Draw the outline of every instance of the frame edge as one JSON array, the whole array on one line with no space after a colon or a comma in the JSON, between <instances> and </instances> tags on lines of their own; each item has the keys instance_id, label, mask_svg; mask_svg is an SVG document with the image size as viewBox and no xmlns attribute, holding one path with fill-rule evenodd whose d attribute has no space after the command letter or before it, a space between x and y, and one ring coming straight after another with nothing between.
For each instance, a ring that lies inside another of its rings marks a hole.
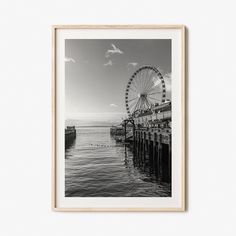
<instances>
[{"instance_id":1,"label":"frame edge","mask_svg":"<svg viewBox=\"0 0 236 236\"><path fill-rule=\"evenodd\" d=\"M52 174L51 172L52 178L52 182L51 201L51 207L53 211L56 207L56 27L52 27L52 74L51 91L52 95L51 99L52 109L52 154Z\"/></svg>"},{"instance_id":2,"label":"frame edge","mask_svg":"<svg viewBox=\"0 0 236 236\"><path fill-rule=\"evenodd\" d=\"M69 25L52 25L53 30L60 29L184 29L185 27L185 25L181 24L163 25L151 24L144 24L124 25L114 24L108 25L110 24L98 25L94 25L90 24L86 25L87 24L81 25L71 25L67 24Z\"/></svg>"},{"instance_id":3,"label":"frame edge","mask_svg":"<svg viewBox=\"0 0 236 236\"><path fill-rule=\"evenodd\" d=\"M51 86L52 96L51 100L52 104L52 175L52 185L51 210L55 212L186 212L186 85L186 26L181 24L177 25L157 25L153 24L147 25L136 25L51 25L52 35L52 82ZM181 207L173 208L65 208L57 207L56 194L56 30L58 29L172 29L176 29L181 30L181 45L182 57L181 68L182 90L182 120L183 124L182 139L182 192Z\"/></svg>"}]
</instances>

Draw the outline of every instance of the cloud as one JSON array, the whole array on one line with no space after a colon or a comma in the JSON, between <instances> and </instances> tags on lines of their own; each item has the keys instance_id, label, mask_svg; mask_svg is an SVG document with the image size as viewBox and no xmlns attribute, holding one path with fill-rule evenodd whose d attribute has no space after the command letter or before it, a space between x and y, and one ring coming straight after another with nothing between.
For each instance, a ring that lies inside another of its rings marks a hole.
<instances>
[{"instance_id":1,"label":"cloud","mask_svg":"<svg viewBox=\"0 0 236 236\"><path fill-rule=\"evenodd\" d=\"M170 91L171 89L171 73L168 73L163 76L165 82L166 88L166 90ZM155 87L159 85L160 85L161 81L157 76L154 76L152 79L153 83L154 83L153 87Z\"/></svg>"},{"instance_id":2,"label":"cloud","mask_svg":"<svg viewBox=\"0 0 236 236\"><path fill-rule=\"evenodd\" d=\"M155 75L152 79L153 83L154 83L153 87L154 87L158 86L161 82L161 80L156 76Z\"/></svg>"},{"instance_id":3,"label":"cloud","mask_svg":"<svg viewBox=\"0 0 236 236\"><path fill-rule=\"evenodd\" d=\"M75 63L76 62L73 58L67 57L65 57L65 62L71 62Z\"/></svg>"},{"instance_id":4,"label":"cloud","mask_svg":"<svg viewBox=\"0 0 236 236\"><path fill-rule=\"evenodd\" d=\"M113 104L110 104L111 107L118 107L118 105L111 103Z\"/></svg>"},{"instance_id":5,"label":"cloud","mask_svg":"<svg viewBox=\"0 0 236 236\"><path fill-rule=\"evenodd\" d=\"M172 80L171 82L172 76L171 78L171 73L168 73L163 76L165 81L166 89L168 91L172 90L171 89L171 84Z\"/></svg>"},{"instance_id":6,"label":"cloud","mask_svg":"<svg viewBox=\"0 0 236 236\"><path fill-rule=\"evenodd\" d=\"M113 44L111 44L112 49L108 49L106 52L105 57L109 57L114 54L124 54L123 51L122 51Z\"/></svg>"},{"instance_id":7,"label":"cloud","mask_svg":"<svg viewBox=\"0 0 236 236\"><path fill-rule=\"evenodd\" d=\"M111 60L110 60L106 63L102 65L106 66L112 66L113 64Z\"/></svg>"},{"instance_id":8,"label":"cloud","mask_svg":"<svg viewBox=\"0 0 236 236\"><path fill-rule=\"evenodd\" d=\"M163 76L164 78L165 79L169 81L171 81L171 73L168 73Z\"/></svg>"},{"instance_id":9,"label":"cloud","mask_svg":"<svg viewBox=\"0 0 236 236\"><path fill-rule=\"evenodd\" d=\"M135 67L139 64L136 62L129 62L127 66L131 66Z\"/></svg>"}]
</instances>

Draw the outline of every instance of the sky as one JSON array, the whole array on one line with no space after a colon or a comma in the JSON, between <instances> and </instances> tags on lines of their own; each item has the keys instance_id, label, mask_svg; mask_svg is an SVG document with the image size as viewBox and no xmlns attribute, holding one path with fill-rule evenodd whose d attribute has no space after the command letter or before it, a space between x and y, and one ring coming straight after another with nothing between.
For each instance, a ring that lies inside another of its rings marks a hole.
<instances>
[{"instance_id":1,"label":"sky","mask_svg":"<svg viewBox=\"0 0 236 236\"><path fill-rule=\"evenodd\" d=\"M161 72L165 79L168 92L167 95L170 99L171 71L171 39L91 39L65 39L65 95L66 119L78 120L81 126L92 125L101 125L117 123L121 122L122 118L127 117L125 106L125 91L129 79L138 68L144 65L149 65L157 67Z\"/></svg>"}]
</instances>

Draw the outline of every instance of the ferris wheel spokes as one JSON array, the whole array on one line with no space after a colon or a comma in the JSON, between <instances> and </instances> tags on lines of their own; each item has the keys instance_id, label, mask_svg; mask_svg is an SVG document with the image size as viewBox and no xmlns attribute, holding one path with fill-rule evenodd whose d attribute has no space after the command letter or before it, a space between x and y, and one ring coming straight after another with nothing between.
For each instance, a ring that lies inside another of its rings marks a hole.
<instances>
[{"instance_id":1,"label":"ferris wheel spokes","mask_svg":"<svg viewBox=\"0 0 236 236\"><path fill-rule=\"evenodd\" d=\"M155 104L163 102L165 99L165 83L163 78L161 74L155 67L149 66L143 66L136 71L132 76L128 82L126 90L125 98L126 104L126 109L129 116L132 116L136 111L141 110L147 110L151 108Z\"/></svg>"}]
</instances>

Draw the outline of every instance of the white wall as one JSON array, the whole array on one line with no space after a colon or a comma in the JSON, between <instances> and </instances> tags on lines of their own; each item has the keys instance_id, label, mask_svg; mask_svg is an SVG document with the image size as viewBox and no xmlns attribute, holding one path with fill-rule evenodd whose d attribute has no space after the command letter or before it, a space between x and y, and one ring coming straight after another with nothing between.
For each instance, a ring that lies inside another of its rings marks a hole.
<instances>
[{"instance_id":1,"label":"white wall","mask_svg":"<svg viewBox=\"0 0 236 236\"><path fill-rule=\"evenodd\" d=\"M235 1L177 0L179 1L159 0L132 1L122 0L77 1L69 0L64 1L0 0L0 104L1 108L0 125L0 161L0 235L6 236L25 235L102 235L182 235L236 235L235 221L236 217L236 123L236 78L235 74L236 62L236 23ZM188 168L189 176L188 212L184 213L56 213L50 211L51 171L51 104L50 100L51 78L51 24L140 24L185 24L189 31L189 160Z\"/></svg>"}]
</instances>

